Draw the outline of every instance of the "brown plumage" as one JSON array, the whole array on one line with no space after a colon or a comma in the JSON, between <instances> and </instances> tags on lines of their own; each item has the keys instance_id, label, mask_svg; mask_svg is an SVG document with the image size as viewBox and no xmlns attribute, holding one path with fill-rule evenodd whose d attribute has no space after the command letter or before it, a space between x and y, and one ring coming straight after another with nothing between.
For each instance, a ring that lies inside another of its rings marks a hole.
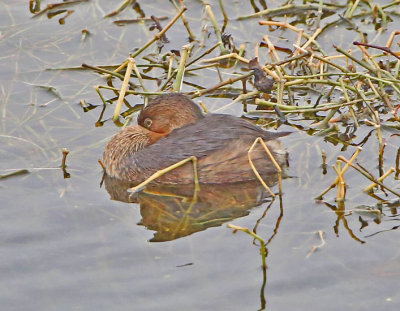
<instances>
[{"instance_id":1,"label":"brown plumage","mask_svg":"<svg viewBox=\"0 0 400 311\"><path fill-rule=\"evenodd\" d=\"M116 134L106 146L103 156L103 163L109 176L124 180L135 182L143 181L159 170L191 156L198 157L198 167L199 181L203 183L227 183L252 180L256 178L249 164L247 153L257 136L263 138L279 163L284 164L286 160L285 154L277 138L289 133L274 133L266 131L243 119L228 115L220 114L211 114L203 115L199 107L184 95L176 93L169 93L158 97L142 110L138 118L138 126L130 126ZM157 179L156 182L165 183L189 183L193 181L193 167L190 162ZM277 171L268 156L260 145L252 152L252 159L261 175L272 174Z\"/></svg>"}]
</instances>

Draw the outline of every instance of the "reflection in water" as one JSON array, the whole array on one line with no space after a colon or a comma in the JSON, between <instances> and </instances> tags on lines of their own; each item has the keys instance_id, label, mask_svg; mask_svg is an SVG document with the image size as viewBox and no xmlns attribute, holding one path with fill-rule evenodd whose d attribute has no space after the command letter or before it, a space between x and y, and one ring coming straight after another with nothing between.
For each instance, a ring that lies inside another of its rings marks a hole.
<instances>
[{"instance_id":1,"label":"reflection in water","mask_svg":"<svg viewBox=\"0 0 400 311\"><path fill-rule=\"evenodd\" d=\"M149 184L144 191L131 195L127 190L136 184L122 181L108 176L104 176L104 184L112 200L116 200L128 203L139 203L142 220L138 223L155 232L150 242L160 242L174 240L211 227L221 226L222 224L240 217L248 215L251 208L260 205L270 199L271 195L258 180L249 182L222 184L201 184L198 191L194 184L176 185ZM254 237L254 244L260 246L262 261L262 282L260 290L260 300L261 310L265 309L267 303L265 293L267 278L267 268L266 259L268 255L268 246L276 235L283 215L282 197L279 193L280 214L276 221L274 229L269 239L264 239L257 235L257 229L261 220L265 218L275 199L271 200L261 217L256 223L252 230L229 225L232 229L244 231ZM279 177L277 173L264 178L265 183L270 187L276 185Z\"/></svg>"},{"instance_id":2,"label":"reflection in water","mask_svg":"<svg viewBox=\"0 0 400 311\"><path fill-rule=\"evenodd\" d=\"M151 242L158 242L174 240L211 227L215 227L239 217L248 215L251 208L260 205L271 198L269 192L257 181L229 184L202 184L198 192L193 185L167 185L149 184L145 190L134 195L130 195L127 190L134 185L128 182L123 182L117 179L105 176L104 182L111 199L129 203L139 203L142 219L139 224L155 232ZM279 195L280 214L276 221L273 232L268 239L263 239L257 235L257 226L266 215L275 201L272 199L252 230L244 228L229 226L234 229L246 232L254 238L254 244L260 246L262 261L262 282L260 292L261 311L265 309L266 303L265 291L267 279L267 268L266 259L268 255L268 246L276 235L283 216L282 199ZM277 183L279 175L275 174L265 180L266 184L271 187Z\"/></svg>"},{"instance_id":3,"label":"reflection in water","mask_svg":"<svg viewBox=\"0 0 400 311\"><path fill-rule=\"evenodd\" d=\"M345 228L348 232L351 237L356 241L361 243L362 244L366 242L360 239L354 234L352 229L349 226L348 222L346 218L347 215L345 207L344 201L339 201L337 206L331 204L327 202L322 202L329 208L336 213L337 217L334 227L334 231L337 236L339 236L339 228L340 222L343 222L343 224Z\"/></svg>"},{"instance_id":4,"label":"reflection in water","mask_svg":"<svg viewBox=\"0 0 400 311\"><path fill-rule=\"evenodd\" d=\"M278 231L279 226L283 217L283 211L282 198L280 193L279 195L279 200L280 214L277 219L274 228L273 232L270 236L268 240L264 239L257 234L257 229L258 225L262 219L266 217L267 214L274 202L275 197L265 210L261 218L257 222L255 226L252 231L247 228L237 226L229 224L228 227L234 229L234 232L238 231L242 231L248 234L254 238L253 244L260 244L260 253L262 260L262 272L263 274L262 279L263 279L260 292L260 303L261 307L260 310L265 310L267 302L265 295L265 290L267 279L267 268L266 259L269 253L268 246L276 235Z\"/></svg>"},{"instance_id":5,"label":"reflection in water","mask_svg":"<svg viewBox=\"0 0 400 311\"><path fill-rule=\"evenodd\" d=\"M251 5L253 8L255 13L260 12L260 10L257 6L255 2L255 0L250 0ZM260 4L262 8L262 10L266 10L267 9L267 5L265 1L266 0L259 0Z\"/></svg>"},{"instance_id":6,"label":"reflection in water","mask_svg":"<svg viewBox=\"0 0 400 311\"><path fill-rule=\"evenodd\" d=\"M173 240L212 227L219 226L226 222L236 218L248 215L250 209L263 203L271 196L258 181L228 184L202 184L199 191L195 191L193 185L150 185L143 191L132 196L126 190L134 185L107 176L104 181L106 189L109 193L112 200L139 204L142 218L140 224L151 230L157 231L151 241L156 242ZM275 173L265 180L270 187L276 184L278 177Z\"/></svg>"},{"instance_id":7,"label":"reflection in water","mask_svg":"<svg viewBox=\"0 0 400 311\"><path fill-rule=\"evenodd\" d=\"M358 242L362 244L366 242L365 241L356 236L356 235L350 227L346 217L354 215L358 217L358 220L360 224L359 232L362 232L363 229L370 225L371 222L378 225L382 223L382 218L385 213L382 208L386 205L390 214L392 215L388 217L393 219L390 220L399 220L395 217L399 216L398 208L400 200L396 200L392 202L386 202L382 201L376 206L371 206L363 205L357 206L351 210L346 210L344 201L337 202L337 206L324 201L323 202L326 206L336 213L337 218L333 227L336 236L339 236L339 232L340 222L342 222L344 227L347 231L351 238ZM396 224L389 229L384 229L365 236L367 238L386 231L397 230L400 226Z\"/></svg>"}]
</instances>

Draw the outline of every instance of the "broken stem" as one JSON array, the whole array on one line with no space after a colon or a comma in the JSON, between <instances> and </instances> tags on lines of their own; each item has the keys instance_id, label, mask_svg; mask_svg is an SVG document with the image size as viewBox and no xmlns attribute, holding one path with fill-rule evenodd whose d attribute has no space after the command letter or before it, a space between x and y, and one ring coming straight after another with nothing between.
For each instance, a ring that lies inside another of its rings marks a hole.
<instances>
[{"instance_id":1,"label":"broken stem","mask_svg":"<svg viewBox=\"0 0 400 311\"><path fill-rule=\"evenodd\" d=\"M122 107L122 105L129 82L130 76L133 68L134 60L133 58L129 58L127 61L128 63L123 83L120 92L118 100L114 111L113 120L115 121L119 118L119 114Z\"/></svg>"}]
</instances>

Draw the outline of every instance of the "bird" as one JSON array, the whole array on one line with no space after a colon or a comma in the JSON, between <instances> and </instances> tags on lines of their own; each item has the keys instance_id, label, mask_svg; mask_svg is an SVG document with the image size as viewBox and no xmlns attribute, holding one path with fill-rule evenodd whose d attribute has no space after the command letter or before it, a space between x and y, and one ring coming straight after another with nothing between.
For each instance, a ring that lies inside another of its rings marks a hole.
<instances>
[{"instance_id":1,"label":"bird","mask_svg":"<svg viewBox=\"0 0 400 311\"><path fill-rule=\"evenodd\" d=\"M172 92L157 96L141 111L137 119L137 125L128 126L113 136L106 146L103 155L103 165L106 174L110 177L135 183L143 182L158 171L193 156L197 158L198 181L201 183L214 184L232 183L256 180L256 176L249 163L248 154L249 149L258 137L263 139L279 165L284 165L287 161L287 155L278 138L290 134L290 132L270 132L244 119L230 115L209 113L203 114L199 106L184 94ZM154 183L171 184L184 184L193 182L194 174L192 164L189 162L155 179ZM258 144L251 153L251 158L258 172L262 176L276 174L277 170L272 161L263 148Z\"/></svg>"}]
</instances>

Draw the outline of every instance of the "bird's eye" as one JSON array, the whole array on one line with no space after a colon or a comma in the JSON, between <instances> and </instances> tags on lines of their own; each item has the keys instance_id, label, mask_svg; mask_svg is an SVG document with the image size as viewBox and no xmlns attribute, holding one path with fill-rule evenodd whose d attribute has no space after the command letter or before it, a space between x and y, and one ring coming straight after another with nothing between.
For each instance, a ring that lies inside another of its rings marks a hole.
<instances>
[{"instance_id":1,"label":"bird's eye","mask_svg":"<svg viewBox=\"0 0 400 311\"><path fill-rule=\"evenodd\" d=\"M149 128L152 124L152 120L150 118L146 118L143 123L144 125L144 127Z\"/></svg>"}]
</instances>

